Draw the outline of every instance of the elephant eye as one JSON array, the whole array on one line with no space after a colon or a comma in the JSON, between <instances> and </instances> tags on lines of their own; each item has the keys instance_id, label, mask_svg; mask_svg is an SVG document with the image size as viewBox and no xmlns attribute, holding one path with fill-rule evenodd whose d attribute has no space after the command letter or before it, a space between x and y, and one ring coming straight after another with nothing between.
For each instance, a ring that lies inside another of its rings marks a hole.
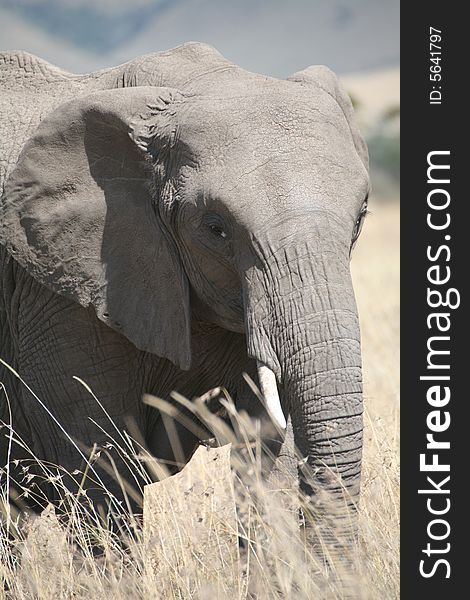
<instances>
[{"instance_id":1,"label":"elephant eye","mask_svg":"<svg viewBox=\"0 0 470 600\"><path fill-rule=\"evenodd\" d=\"M351 241L350 251L350 255L358 239L361 232L365 217L368 213L368 197L366 197L365 201L364 201L358 216L356 220Z\"/></svg>"},{"instance_id":2,"label":"elephant eye","mask_svg":"<svg viewBox=\"0 0 470 600\"><path fill-rule=\"evenodd\" d=\"M209 214L204 216L204 224L209 230L212 235L225 241L228 237L227 229L223 220L219 215L215 214Z\"/></svg>"},{"instance_id":3,"label":"elephant eye","mask_svg":"<svg viewBox=\"0 0 470 600\"><path fill-rule=\"evenodd\" d=\"M227 238L227 234L220 226L214 225L210 225L210 229L213 234L218 237L225 238L223 239Z\"/></svg>"}]
</instances>

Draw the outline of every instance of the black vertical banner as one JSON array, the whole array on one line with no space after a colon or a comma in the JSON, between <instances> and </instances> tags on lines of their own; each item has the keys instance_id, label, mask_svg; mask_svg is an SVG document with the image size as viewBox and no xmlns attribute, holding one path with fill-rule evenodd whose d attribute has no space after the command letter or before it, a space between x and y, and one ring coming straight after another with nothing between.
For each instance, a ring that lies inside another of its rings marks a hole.
<instances>
[{"instance_id":1,"label":"black vertical banner","mask_svg":"<svg viewBox=\"0 0 470 600\"><path fill-rule=\"evenodd\" d=\"M467 541L470 533L469 507L470 471L470 420L468 414L470 395L466 379L470 374L468 295L470 226L469 193L464 184L470 170L463 141L469 135L467 91L469 87L466 46L468 38L466 20L458 3L430 1L423 3L402 3L401 26L401 119L402 281L401 285L402 387L401 594L404 599L461 598L469 577Z\"/></svg>"}]
</instances>

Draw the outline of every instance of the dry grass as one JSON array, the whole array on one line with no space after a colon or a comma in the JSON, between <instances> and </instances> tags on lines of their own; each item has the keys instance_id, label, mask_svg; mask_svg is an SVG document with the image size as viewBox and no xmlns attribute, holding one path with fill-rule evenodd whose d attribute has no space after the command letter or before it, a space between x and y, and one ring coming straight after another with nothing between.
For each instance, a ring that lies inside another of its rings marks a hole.
<instances>
[{"instance_id":1,"label":"dry grass","mask_svg":"<svg viewBox=\"0 0 470 600\"><path fill-rule=\"evenodd\" d=\"M399 203L391 202L376 205L372 202L372 214L368 216L352 262L352 270L361 322L363 357L365 415L365 431L364 464L361 506L363 560L369 574L368 585L370 598L399 598L399 324Z\"/></svg>"},{"instance_id":2,"label":"dry grass","mask_svg":"<svg viewBox=\"0 0 470 600\"><path fill-rule=\"evenodd\" d=\"M304 529L299 528L298 507L302 502L293 486L272 491L260 476L259 462L253 452L257 437L248 421L234 416L238 439L201 406L201 417L208 421L220 441L233 443L233 481L237 505L235 529L230 530L236 543L236 580L212 569L214 556L195 556L192 547L181 548L181 564L193 566L182 569L172 562L154 571L146 567L149 550L139 521L129 517L112 526L109 514L96 513L84 498L68 497L68 526L61 525L52 511L35 520L21 524L15 514L8 516L4 494L0 501L5 516L0 544L0 598L28 599L83 598L92 599L157 598L238 599L331 598L398 599L398 440L398 342L399 318L398 295L398 207L392 204L374 206L355 253L353 271L362 325L365 383L366 425L363 485L359 520L360 528L359 543L349 556L339 556L329 546L330 560L327 565L312 551ZM136 453L136 448L128 438L116 440L129 457ZM185 525L182 521L176 529L173 544L180 542ZM309 506L303 505L304 518L315 522ZM57 477L45 467L44 478ZM134 469L142 469L142 463L134 459ZM100 546L99 557L92 547ZM239 443L245 436L251 443ZM60 487L60 475L54 482Z\"/></svg>"}]
</instances>

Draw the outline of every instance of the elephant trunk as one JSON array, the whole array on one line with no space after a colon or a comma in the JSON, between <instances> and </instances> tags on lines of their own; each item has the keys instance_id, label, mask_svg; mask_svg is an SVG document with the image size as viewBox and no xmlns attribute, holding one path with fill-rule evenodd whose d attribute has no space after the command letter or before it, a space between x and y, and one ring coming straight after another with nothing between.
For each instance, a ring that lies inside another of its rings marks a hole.
<instances>
[{"instance_id":1,"label":"elephant trunk","mask_svg":"<svg viewBox=\"0 0 470 600\"><path fill-rule=\"evenodd\" d=\"M248 349L250 354L269 367L275 374L282 391L283 409L290 414L296 446L305 460L299 474L301 489L309 496L322 514L329 513L334 505L340 510L354 505L359 492L362 448L362 387L359 325L349 268L348 252L332 249L327 250L303 244L288 247L272 253L261 268L253 269L248 278Z\"/></svg>"},{"instance_id":2,"label":"elephant trunk","mask_svg":"<svg viewBox=\"0 0 470 600\"><path fill-rule=\"evenodd\" d=\"M309 333L305 333L305 345L299 346L281 359L283 370L282 380L286 407L291 418L296 446L310 468L300 478L301 489L310 495L321 489L348 503L355 500L359 493L362 447L362 398L361 365L359 342L349 331L336 334L332 330L341 328L337 323L345 317L342 311L332 308L316 313L316 319L324 320L325 338L316 340L308 339ZM315 317L311 316L312 323L306 324L306 330L311 332L315 326Z\"/></svg>"}]
</instances>

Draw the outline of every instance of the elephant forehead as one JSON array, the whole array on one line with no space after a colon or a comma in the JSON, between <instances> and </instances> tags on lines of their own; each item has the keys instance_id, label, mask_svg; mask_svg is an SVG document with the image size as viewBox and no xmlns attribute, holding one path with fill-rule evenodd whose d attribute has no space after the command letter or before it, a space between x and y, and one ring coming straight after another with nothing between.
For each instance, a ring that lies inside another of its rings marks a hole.
<instances>
[{"instance_id":1,"label":"elephant forehead","mask_svg":"<svg viewBox=\"0 0 470 600\"><path fill-rule=\"evenodd\" d=\"M348 123L336 100L323 90L308 90L296 84L289 83L288 90L272 92L269 88L253 94L218 96L208 99L197 99L178 126L177 136L190 148L200 167L201 172L211 175L212 181L217 173L223 174L223 186L233 186L244 180L244 184L262 179L270 181L278 188L277 178L285 171L294 172L313 182L323 179L326 186L329 178L334 177L336 188L342 176L365 178L367 174L357 153Z\"/></svg>"},{"instance_id":2,"label":"elephant forehead","mask_svg":"<svg viewBox=\"0 0 470 600\"><path fill-rule=\"evenodd\" d=\"M182 179L186 197L203 197L207 203L213 202L226 207L232 214L238 213L251 220L262 210L264 217L292 208L305 210L337 207L348 212L355 218L368 189L368 179L359 158L350 165L327 160L320 156L302 160L298 158L292 159L286 154L279 157L269 158L260 163L256 162L239 165L228 165L224 162L214 162L209 170L202 168Z\"/></svg>"},{"instance_id":3,"label":"elephant forehead","mask_svg":"<svg viewBox=\"0 0 470 600\"><path fill-rule=\"evenodd\" d=\"M273 147L273 143L289 146L292 142L312 138L318 143L325 141L336 131L336 137L351 138L349 126L341 108L333 97L322 89L312 86L308 89L297 83L268 80L264 85L248 86L247 90L229 88L222 93L189 99L187 112L178 125L179 135L186 140L220 150L246 145Z\"/></svg>"},{"instance_id":4,"label":"elephant forehead","mask_svg":"<svg viewBox=\"0 0 470 600\"><path fill-rule=\"evenodd\" d=\"M322 206L326 203L350 206L353 214L357 214L357 203L362 201L368 189L368 174L356 150L351 136L342 134L338 129L327 124L319 133L297 137L287 132L281 132L277 135L256 136L252 132L242 136L228 139L220 148L207 146L198 153L198 169L186 168L182 178L187 189L191 188L192 195L202 195L218 199L232 206L256 206L261 202L276 209L293 205Z\"/></svg>"}]
</instances>

